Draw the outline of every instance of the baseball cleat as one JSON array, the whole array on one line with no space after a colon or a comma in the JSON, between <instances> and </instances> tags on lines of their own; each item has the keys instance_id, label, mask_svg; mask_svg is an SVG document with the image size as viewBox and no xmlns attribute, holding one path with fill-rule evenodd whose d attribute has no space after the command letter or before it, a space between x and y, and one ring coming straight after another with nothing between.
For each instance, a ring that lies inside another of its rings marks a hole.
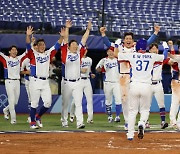
<instances>
[{"instance_id":1,"label":"baseball cleat","mask_svg":"<svg viewBox=\"0 0 180 154\"><path fill-rule=\"evenodd\" d=\"M67 128L69 127L68 124L67 120L66 122L62 122L62 127Z\"/></svg>"},{"instance_id":2,"label":"baseball cleat","mask_svg":"<svg viewBox=\"0 0 180 154\"><path fill-rule=\"evenodd\" d=\"M62 127L66 128L70 127L67 125L62 125Z\"/></svg>"},{"instance_id":3,"label":"baseball cleat","mask_svg":"<svg viewBox=\"0 0 180 154\"><path fill-rule=\"evenodd\" d=\"M33 129L38 129L40 128L36 125L30 125L30 128Z\"/></svg>"},{"instance_id":4,"label":"baseball cleat","mask_svg":"<svg viewBox=\"0 0 180 154\"><path fill-rule=\"evenodd\" d=\"M70 117L69 121L72 123L74 122L74 117Z\"/></svg>"},{"instance_id":5,"label":"baseball cleat","mask_svg":"<svg viewBox=\"0 0 180 154\"><path fill-rule=\"evenodd\" d=\"M179 129L178 128L176 124L171 124L171 128L173 128L175 130Z\"/></svg>"},{"instance_id":6,"label":"baseball cleat","mask_svg":"<svg viewBox=\"0 0 180 154\"><path fill-rule=\"evenodd\" d=\"M150 125L148 120L145 125L145 128L150 128Z\"/></svg>"},{"instance_id":7,"label":"baseball cleat","mask_svg":"<svg viewBox=\"0 0 180 154\"><path fill-rule=\"evenodd\" d=\"M128 123L125 123L124 127L124 131L125 129L127 132L128 128Z\"/></svg>"},{"instance_id":8,"label":"baseball cleat","mask_svg":"<svg viewBox=\"0 0 180 154\"><path fill-rule=\"evenodd\" d=\"M16 124L16 121L11 121L12 126L13 125Z\"/></svg>"},{"instance_id":9,"label":"baseball cleat","mask_svg":"<svg viewBox=\"0 0 180 154\"><path fill-rule=\"evenodd\" d=\"M114 119L115 122L120 122L120 117L119 116L115 117L115 121Z\"/></svg>"},{"instance_id":10,"label":"baseball cleat","mask_svg":"<svg viewBox=\"0 0 180 154\"><path fill-rule=\"evenodd\" d=\"M93 120L87 120L87 124L93 124L94 123Z\"/></svg>"},{"instance_id":11,"label":"baseball cleat","mask_svg":"<svg viewBox=\"0 0 180 154\"><path fill-rule=\"evenodd\" d=\"M85 128L85 125L83 124L81 124L77 126L77 129L81 129Z\"/></svg>"},{"instance_id":12,"label":"baseball cleat","mask_svg":"<svg viewBox=\"0 0 180 154\"><path fill-rule=\"evenodd\" d=\"M141 124L138 128L138 137L139 139L143 139L144 135L144 130L142 125Z\"/></svg>"},{"instance_id":13,"label":"baseball cleat","mask_svg":"<svg viewBox=\"0 0 180 154\"><path fill-rule=\"evenodd\" d=\"M132 141L134 139L132 138L126 138L130 141Z\"/></svg>"},{"instance_id":14,"label":"baseball cleat","mask_svg":"<svg viewBox=\"0 0 180 154\"><path fill-rule=\"evenodd\" d=\"M111 123L113 122L113 117L111 116L108 117L108 122Z\"/></svg>"},{"instance_id":15,"label":"baseball cleat","mask_svg":"<svg viewBox=\"0 0 180 154\"><path fill-rule=\"evenodd\" d=\"M27 119L27 123L31 123L31 118L29 116Z\"/></svg>"},{"instance_id":16,"label":"baseball cleat","mask_svg":"<svg viewBox=\"0 0 180 154\"><path fill-rule=\"evenodd\" d=\"M41 119L37 119L39 120L36 120L36 124L41 128L43 127L43 125L41 121Z\"/></svg>"},{"instance_id":17,"label":"baseball cleat","mask_svg":"<svg viewBox=\"0 0 180 154\"><path fill-rule=\"evenodd\" d=\"M5 110L5 107L3 110L4 115L4 119L9 120L9 112Z\"/></svg>"},{"instance_id":18,"label":"baseball cleat","mask_svg":"<svg viewBox=\"0 0 180 154\"><path fill-rule=\"evenodd\" d=\"M162 122L161 125L161 129L164 129L168 127L168 123L164 122Z\"/></svg>"}]
</instances>

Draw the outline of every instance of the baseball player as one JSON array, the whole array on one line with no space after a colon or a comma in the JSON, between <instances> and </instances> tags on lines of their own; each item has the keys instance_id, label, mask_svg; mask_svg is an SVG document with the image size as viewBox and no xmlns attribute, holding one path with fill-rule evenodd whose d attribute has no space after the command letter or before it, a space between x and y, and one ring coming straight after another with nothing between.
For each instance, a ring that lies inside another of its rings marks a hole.
<instances>
[{"instance_id":1,"label":"baseball player","mask_svg":"<svg viewBox=\"0 0 180 154\"><path fill-rule=\"evenodd\" d=\"M28 58L26 58L22 60L21 66L21 70L20 74L24 75L24 82L28 98L28 108L30 111L31 107L30 92L29 89L29 83L30 67L30 59ZM31 45L34 50L37 50L37 44L34 42L36 41L34 37L32 37L31 40ZM31 121L30 114L27 120L28 123L32 122Z\"/></svg>"},{"instance_id":2,"label":"baseball player","mask_svg":"<svg viewBox=\"0 0 180 154\"><path fill-rule=\"evenodd\" d=\"M62 85L62 108L61 117L62 127L68 127L68 107L70 102L73 96L73 98L75 103L75 107L76 107L75 111L77 126L78 129L83 129L85 126L83 122L82 101L83 91L81 85L81 81L80 77L81 77L80 68L81 60L86 50L85 49L85 45L89 35L92 25L91 21L88 22L88 25L86 31L81 40L81 44L80 42L79 46L76 40L71 40L68 44L69 29L72 25L71 21L67 20L66 23L66 27L64 41L62 47L61 45L61 50L62 70L62 74L63 78L61 83Z\"/></svg>"},{"instance_id":3,"label":"baseball player","mask_svg":"<svg viewBox=\"0 0 180 154\"><path fill-rule=\"evenodd\" d=\"M16 118L15 105L19 104L18 103L20 92L20 67L21 59L24 57L25 53L19 56L17 56L18 50L17 52L17 47L14 45L10 47L9 56L4 55L2 52L0 52L0 56L4 59L0 61L3 63L4 69L5 86L8 98L8 101L9 105L3 109L4 117L4 118L8 120L9 118L9 114L10 112L11 120L11 124L16 124Z\"/></svg>"},{"instance_id":4,"label":"baseball player","mask_svg":"<svg viewBox=\"0 0 180 154\"><path fill-rule=\"evenodd\" d=\"M111 109L112 107L112 96L116 97L115 98L116 110L116 116L114 121L116 122L120 122L120 115L122 108L120 91L119 78L119 67L117 58L115 58L114 53L114 49L115 48L111 47L107 50L107 53L108 57L106 58L101 59L97 65L96 68L97 71L100 72L101 72L103 68L105 71L105 78L103 84L104 82L104 84L105 102L107 114L108 115L108 119L109 123L113 122L113 118Z\"/></svg>"},{"instance_id":5,"label":"baseball player","mask_svg":"<svg viewBox=\"0 0 180 154\"><path fill-rule=\"evenodd\" d=\"M130 88L129 95L132 97L129 97L129 107L128 124L128 128L127 139L129 140L133 140L134 136L134 128L136 120L136 116L139 110L140 116L140 120L138 123L138 139L142 139L144 135L145 124L149 116L150 107L152 92L149 90L151 89L152 77L151 73L153 69L154 63L157 61L163 61L164 57L164 55L160 55L152 53L146 53L147 41L144 39L139 39L136 45L136 51L138 51L139 52L129 53L122 53L118 54L118 60L128 60L130 63L132 71L132 75L130 84Z\"/></svg>"},{"instance_id":6,"label":"baseball player","mask_svg":"<svg viewBox=\"0 0 180 154\"><path fill-rule=\"evenodd\" d=\"M162 68L163 62L155 62L152 73L152 93L155 97L157 101L160 111L161 123L161 128L164 129L169 126L167 122L165 122L165 110L164 97L164 93L162 84L161 79L162 81ZM152 43L149 47L149 52L152 53L158 54L158 44L154 43ZM168 47L167 43L164 42L163 44L164 50L168 50L169 47ZM166 52L168 51L163 51Z\"/></svg>"},{"instance_id":7,"label":"baseball player","mask_svg":"<svg viewBox=\"0 0 180 154\"><path fill-rule=\"evenodd\" d=\"M52 47L49 50L45 51L46 48L45 41L42 39L37 40L37 51L31 48L30 41L31 43L30 37L33 33L33 27L29 26L28 28L27 26L26 36L27 50L28 52L26 56L30 59L30 81L29 85L31 104L31 109L30 113L31 119L30 127L31 129L35 129L43 127L43 125L41 121L41 116L48 110L51 105L52 100L51 96L51 92L48 79L49 75L49 65L52 58L56 53L59 48L60 50L60 45L63 41L63 37L61 36L57 43ZM39 98L41 97L44 103L37 115L36 113L36 109L38 106ZM62 34L64 30L62 28L60 33L62 36Z\"/></svg>"},{"instance_id":8,"label":"baseball player","mask_svg":"<svg viewBox=\"0 0 180 154\"><path fill-rule=\"evenodd\" d=\"M180 114L179 109L180 99L179 95L180 87L180 72L179 74L180 66L180 57L179 55L175 55L171 54L170 56L172 59L170 63L175 63L173 66L172 64L173 68L173 72L171 84L172 92L172 98L171 103L170 112L169 114L171 127L174 127L172 128L180 130ZM176 120L177 113L178 115L177 119Z\"/></svg>"},{"instance_id":9,"label":"baseball player","mask_svg":"<svg viewBox=\"0 0 180 154\"><path fill-rule=\"evenodd\" d=\"M28 98L28 108L30 111L31 103L30 98L29 83L30 68L30 61L27 57L25 60L24 59L21 65L21 72L20 72L23 76L24 74L24 82ZM31 119L30 121L30 117L29 116L27 121L30 123Z\"/></svg>"},{"instance_id":10,"label":"baseball player","mask_svg":"<svg viewBox=\"0 0 180 154\"><path fill-rule=\"evenodd\" d=\"M125 61L126 60L121 60L120 62L119 60L120 66L120 79L121 93L121 97L123 113L124 118L125 122L124 129L127 130L128 125L128 110L129 112L128 105L128 94L129 90L130 74L130 67L129 62ZM105 44L106 44L107 47L114 46L116 46L115 51L115 56L118 57L118 54L121 53L131 53L135 52L134 40L134 34L131 32L124 33L123 45L121 41L122 40L117 40L114 45L110 42L109 42L108 38L107 38L105 33L106 29L105 27L101 27L100 30L102 36ZM154 26L155 31L153 35L149 38L147 42L149 46L154 40L155 40L160 29L161 28L157 25Z\"/></svg>"},{"instance_id":11,"label":"baseball player","mask_svg":"<svg viewBox=\"0 0 180 154\"><path fill-rule=\"evenodd\" d=\"M92 74L91 72L92 60L91 58L86 56L88 51L86 48L86 51L82 59L81 60L81 85L83 89L83 91L86 97L87 103L87 113L88 117L87 119L87 123L91 123L92 125L93 121L93 93L91 84L90 80L90 76L91 78L95 78L95 74ZM73 122L74 121L75 111L75 106L74 99L71 104L70 113L70 122Z\"/></svg>"}]
</instances>

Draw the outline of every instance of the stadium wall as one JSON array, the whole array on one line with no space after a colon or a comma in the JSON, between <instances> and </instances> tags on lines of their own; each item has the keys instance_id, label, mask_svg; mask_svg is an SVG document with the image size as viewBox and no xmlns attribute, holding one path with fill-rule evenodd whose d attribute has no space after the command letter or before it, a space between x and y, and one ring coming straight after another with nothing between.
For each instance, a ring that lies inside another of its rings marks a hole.
<instances>
[{"instance_id":1,"label":"stadium wall","mask_svg":"<svg viewBox=\"0 0 180 154\"><path fill-rule=\"evenodd\" d=\"M5 48L9 48L12 45L16 45L18 49L19 48L23 49L26 48L26 44L25 41L26 35L24 34L0 34L0 47L1 49ZM107 48L104 44L101 36L90 35L88 38L87 43L88 48L92 50L103 50ZM59 39L59 35L41 34L34 34L34 36L36 39L43 38L45 40L46 44L46 48L49 48L54 45L57 40ZM79 43L81 40L82 36L76 35L70 35L69 41L70 40L74 39L77 40ZM162 45L159 45L159 50L162 51L163 51L163 49ZM175 51L178 51L178 47L179 46L175 45L174 46Z\"/></svg>"},{"instance_id":2,"label":"stadium wall","mask_svg":"<svg viewBox=\"0 0 180 154\"><path fill-rule=\"evenodd\" d=\"M24 85L21 85L21 89L19 101L17 106L16 107L16 112L19 113L29 113L28 106L28 100L26 90ZM105 111L105 98L104 94L94 94L93 97L93 103L94 113L104 113ZM50 113L59 113L61 112L61 108L62 100L61 95L53 95L52 98L52 104L51 108L47 111ZM0 85L0 113L3 113L3 108L8 105L8 101L6 92L5 87L4 85ZM165 104L166 110L168 113L170 109L171 99L171 94L165 94ZM156 101L154 97L153 97L150 111L153 112L159 112L159 109ZM86 113L87 111L86 104L86 100L84 96L83 99L83 112ZM115 111L115 104L113 99L113 104L112 109L114 113ZM40 100L40 106L43 104L41 98Z\"/></svg>"}]
</instances>

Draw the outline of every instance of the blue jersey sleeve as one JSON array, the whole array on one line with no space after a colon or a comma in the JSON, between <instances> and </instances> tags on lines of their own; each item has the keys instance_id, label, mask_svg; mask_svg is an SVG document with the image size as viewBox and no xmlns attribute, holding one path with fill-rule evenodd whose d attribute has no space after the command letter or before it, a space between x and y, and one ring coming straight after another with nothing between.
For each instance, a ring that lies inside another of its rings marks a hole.
<instances>
[{"instance_id":1,"label":"blue jersey sleeve","mask_svg":"<svg viewBox=\"0 0 180 154\"><path fill-rule=\"evenodd\" d=\"M109 48L111 45L111 43L106 35L105 37L104 35L103 40L104 44Z\"/></svg>"},{"instance_id":2,"label":"blue jersey sleeve","mask_svg":"<svg viewBox=\"0 0 180 154\"><path fill-rule=\"evenodd\" d=\"M152 34L151 36L147 41L147 46L148 46L154 42L156 40L157 36L158 35Z\"/></svg>"},{"instance_id":3,"label":"blue jersey sleeve","mask_svg":"<svg viewBox=\"0 0 180 154\"><path fill-rule=\"evenodd\" d=\"M54 46L56 51L58 51L60 49L61 45L57 42L56 42L55 46Z\"/></svg>"},{"instance_id":4,"label":"blue jersey sleeve","mask_svg":"<svg viewBox=\"0 0 180 154\"><path fill-rule=\"evenodd\" d=\"M31 49L31 44L30 43L26 43L26 47L28 51L29 50Z\"/></svg>"}]
</instances>

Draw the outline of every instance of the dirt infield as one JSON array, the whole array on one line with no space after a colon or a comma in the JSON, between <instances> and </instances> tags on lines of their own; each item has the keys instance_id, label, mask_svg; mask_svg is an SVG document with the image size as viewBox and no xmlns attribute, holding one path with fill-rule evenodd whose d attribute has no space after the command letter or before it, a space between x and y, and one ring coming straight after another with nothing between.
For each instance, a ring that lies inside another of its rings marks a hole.
<instances>
[{"instance_id":1,"label":"dirt infield","mask_svg":"<svg viewBox=\"0 0 180 154\"><path fill-rule=\"evenodd\" d=\"M32 133L22 134L17 133L15 134L0 134L0 153L3 154L36 154L34 153L42 154L40 153L47 154L54 154L58 153L67 154L84 154L88 153L99 154L103 153L104 154L123 153L121 154L132 153L134 154L139 153L154 153L158 154L162 152L164 154L168 153L176 154L180 153L180 133L151 133L149 132L145 133L144 139L139 140L136 133L135 139L132 141L127 141L125 132L107 133L101 133L73 132L67 132L65 133L36 133L30 134Z\"/></svg>"}]
</instances>

